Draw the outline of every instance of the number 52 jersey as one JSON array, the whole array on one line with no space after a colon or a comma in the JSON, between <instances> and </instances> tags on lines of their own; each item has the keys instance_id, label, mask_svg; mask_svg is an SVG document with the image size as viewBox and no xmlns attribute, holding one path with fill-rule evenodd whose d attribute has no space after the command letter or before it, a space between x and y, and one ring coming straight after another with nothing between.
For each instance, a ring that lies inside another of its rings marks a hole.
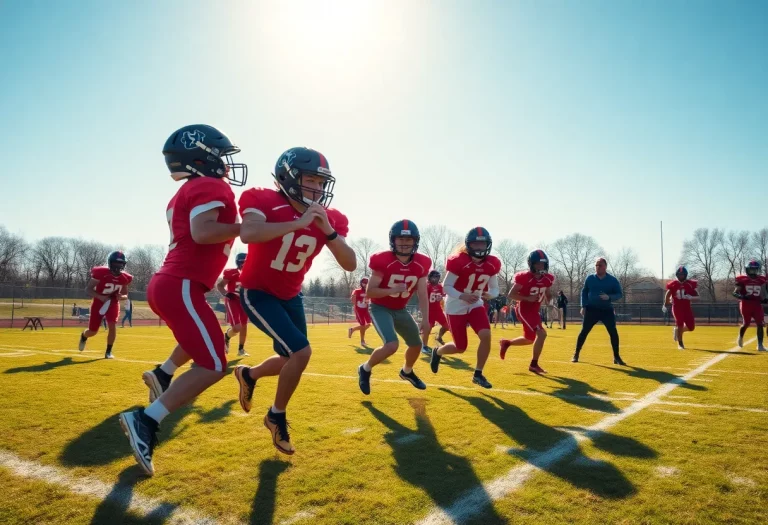
<instances>
[{"instance_id":1,"label":"number 52 jersey","mask_svg":"<svg viewBox=\"0 0 768 525\"><path fill-rule=\"evenodd\" d=\"M261 290L283 300L291 299L299 294L306 274L309 270L313 260L327 243L326 236L314 222L310 226L297 230L263 243L248 244L248 253L245 264L241 272L241 288ZM239 199L240 214L245 219L248 214L255 213L266 219L268 223L292 222L300 218L302 214L294 209L287 197L279 191L261 188L253 188L244 192ZM326 210L329 223L339 236L346 237L348 233L348 218L337 210L331 208Z\"/></svg>"}]
</instances>

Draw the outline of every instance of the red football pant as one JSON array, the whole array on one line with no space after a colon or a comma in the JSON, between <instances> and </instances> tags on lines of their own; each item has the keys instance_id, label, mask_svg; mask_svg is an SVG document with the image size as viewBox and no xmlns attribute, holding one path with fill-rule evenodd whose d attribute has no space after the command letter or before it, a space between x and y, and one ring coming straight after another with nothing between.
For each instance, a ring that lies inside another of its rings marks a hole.
<instances>
[{"instance_id":1,"label":"red football pant","mask_svg":"<svg viewBox=\"0 0 768 525\"><path fill-rule=\"evenodd\" d=\"M355 307L355 317L357 322L359 326L364 326L372 324L370 313L368 308L362 309L364 308L359 308Z\"/></svg>"},{"instance_id":2,"label":"red football pant","mask_svg":"<svg viewBox=\"0 0 768 525\"><path fill-rule=\"evenodd\" d=\"M163 274L155 274L150 281L147 292L148 301L151 308L169 327L180 346L193 360L198 366L219 372L226 370L227 364L224 337L217 316L205 299L206 287L200 283Z\"/></svg>"},{"instance_id":3,"label":"red football pant","mask_svg":"<svg viewBox=\"0 0 768 525\"><path fill-rule=\"evenodd\" d=\"M440 324L441 327L448 328L449 324L446 318L444 311L439 307L434 309L430 309L428 314L429 316L430 331L436 324Z\"/></svg>"},{"instance_id":4,"label":"red football pant","mask_svg":"<svg viewBox=\"0 0 768 525\"><path fill-rule=\"evenodd\" d=\"M693 331L695 328L695 321L692 309L690 303L677 305L673 303L672 308L672 313L677 327L681 328L685 325L689 331Z\"/></svg>"},{"instance_id":5,"label":"red football pant","mask_svg":"<svg viewBox=\"0 0 768 525\"><path fill-rule=\"evenodd\" d=\"M240 325L248 324L248 318L239 300L230 300L229 298L225 298L226 314L227 321L231 326Z\"/></svg>"},{"instance_id":6,"label":"red football pant","mask_svg":"<svg viewBox=\"0 0 768 525\"><path fill-rule=\"evenodd\" d=\"M752 320L754 320L757 326L764 326L764 310L762 304L758 301L746 301L742 300L740 303L740 311L742 315L744 326L749 326Z\"/></svg>"},{"instance_id":7,"label":"red football pant","mask_svg":"<svg viewBox=\"0 0 768 525\"><path fill-rule=\"evenodd\" d=\"M448 321L449 327L453 340L453 342L457 349L462 351L466 350L468 344L467 325L469 324L475 333L479 333L482 330L486 329L490 330L490 323L485 309L481 307L474 307L466 314L448 315Z\"/></svg>"},{"instance_id":8,"label":"red football pant","mask_svg":"<svg viewBox=\"0 0 768 525\"><path fill-rule=\"evenodd\" d=\"M107 325L114 325L116 322L119 315L119 301L115 299L111 298L104 303L97 299L94 299L91 304L88 331L98 332L102 322L102 318L106 319Z\"/></svg>"},{"instance_id":9,"label":"red football pant","mask_svg":"<svg viewBox=\"0 0 768 525\"><path fill-rule=\"evenodd\" d=\"M535 303L536 309L529 311L523 311L519 306L515 309L518 320L522 323L523 327L524 336L526 340L534 341L536 337L536 331L542 327L542 322L538 303Z\"/></svg>"}]
</instances>

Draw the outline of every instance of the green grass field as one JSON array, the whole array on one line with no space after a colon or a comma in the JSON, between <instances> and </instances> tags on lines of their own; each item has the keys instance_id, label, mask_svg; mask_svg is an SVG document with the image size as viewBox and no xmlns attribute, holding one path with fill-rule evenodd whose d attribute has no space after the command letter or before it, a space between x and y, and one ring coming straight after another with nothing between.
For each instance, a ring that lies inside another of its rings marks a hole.
<instances>
[{"instance_id":1,"label":"green grass field","mask_svg":"<svg viewBox=\"0 0 768 525\"><path fill-rule=\"evenodd\" d=\"M355 370L369 352L346 337L346 325L309 327L314 356L288 411L296 454L289 458L277 454L261 421L274 396L275 378L259 382L250 415L240 411L235 380L229 375L185 409L168 417L161 428L153 479L142 476L116 418L121 411L148 401L140 373L166 358L174 343L167 328L148 327L119 330L112 361L102 360L105 334L90 339L85 353L76 352L78 329L51 329L40 332L0 329L0 523L274 523L278 524L531 523L764 523L768 504L768 355L756 354L754 341L734 352L736 328L703 327L686 337L687 350L678 352L669 327L621 326L622 354L629 367L613 366L607 335L600 325L593 331L578 364L569 363L579 326L551 330L540 364L550 373L540 377L526 371L531 348L512 348L502 362L495 344L485 373L495 388L485 391L471 383L475 352L444 361L436 377L423 357L414 370L428 383L427 391L418 391L397 378L403 351L374 370L371 396L360 394ZM272 354L271 343L252 327L247 349L252 355L234 363L255 364ZM519 329L494 330L494 341L522 333ZM372 330L368 341L379 341Z\"/></svg>"}]
</instances>

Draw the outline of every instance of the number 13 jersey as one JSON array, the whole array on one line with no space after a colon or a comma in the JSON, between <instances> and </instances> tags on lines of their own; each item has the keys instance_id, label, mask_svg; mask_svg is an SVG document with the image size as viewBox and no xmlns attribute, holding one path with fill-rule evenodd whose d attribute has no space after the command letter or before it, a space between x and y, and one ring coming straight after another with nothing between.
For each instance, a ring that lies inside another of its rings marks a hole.
<instances>
[{"instance_id":1,"label":"number 13 jersey","mask_svg":"<svg viewBox=\"0 0 768 525\"><path fill-rule=\"evenodd\" d=\"M248 253L240 278L242 288L260 290L283 300L289 300L299 294L306 274L311 267L312 261L327 243L326 236L314 222L310 226L297 230L263 243L248 244ZM287 197L279 191L261 188L253 188L244 192L239 199L240 214L244 218L252 212L266 219L268 223L292 222L300 218L302 214L294 209ZM332 208L326 210L329 223L339 236L346 237L348 233L348 218L337 210Z\"/></svg>"}]
</instances>

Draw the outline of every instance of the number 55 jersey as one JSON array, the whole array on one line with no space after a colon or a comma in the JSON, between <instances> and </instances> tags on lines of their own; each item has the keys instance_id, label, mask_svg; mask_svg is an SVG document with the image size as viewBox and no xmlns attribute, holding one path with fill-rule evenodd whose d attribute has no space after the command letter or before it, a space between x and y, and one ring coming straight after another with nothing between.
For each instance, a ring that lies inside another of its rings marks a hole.
<instances>
[{"instance_id":1,"label":"number 55 jersey","mask_svg":"<svg viewBox=\"0 0 768 525\"><path fill-rule=\"evenodd\" d=\"M263 243L248 244L248 254L240 278L242 288L260 290L283 300L289 300L299 294L306 274L311 267L312 261L328 242L326 236L314 222L307 227L297 230ZM285 195L275 190L260 188L253 188L243 193L239 200L240 215L244 218L249 214L257 214L270 223L292 222L300 218L302 214L294 209ZM342 238L348 235L348 218L337 210L330 208L326 210L330 225Z\"/></svg>"}]
</instances>

